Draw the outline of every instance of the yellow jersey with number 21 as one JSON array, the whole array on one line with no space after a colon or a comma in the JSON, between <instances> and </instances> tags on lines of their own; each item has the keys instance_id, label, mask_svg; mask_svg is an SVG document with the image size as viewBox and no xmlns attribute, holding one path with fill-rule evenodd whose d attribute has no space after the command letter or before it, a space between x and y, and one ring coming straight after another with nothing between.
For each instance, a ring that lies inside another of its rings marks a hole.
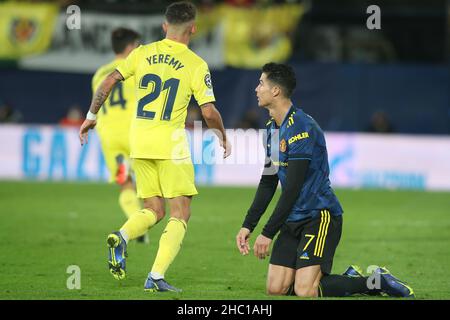
<instances>
[{"instance_id":1,"label":"yellow jersey with number 21","mask_svg":"<svg viewBox=\"0 0 450 320\"><path fill-rule=\"evenodd\" d=\"M199 105L215 101L208 64L184 44L168 39L155 42L141 46L133 50L130 54L116 69L126 79L134 75L136 103L137 107L136 115L133 119L130 130L130 146L131 158L156 159L182 159L190 156L189 146L186 133L184 129L188 106L192 94Z\"/></svg>"}]
</instances>

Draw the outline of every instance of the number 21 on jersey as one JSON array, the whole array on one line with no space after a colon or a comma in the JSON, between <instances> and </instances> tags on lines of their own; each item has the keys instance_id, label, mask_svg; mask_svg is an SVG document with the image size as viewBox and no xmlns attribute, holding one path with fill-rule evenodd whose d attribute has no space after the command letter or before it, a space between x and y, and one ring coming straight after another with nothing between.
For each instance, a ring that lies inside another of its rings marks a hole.
<instances>
[{"instance_id":1,"label":"number 21 on jersey","mask_svg":"<svg viewBox=\"0 0 450 320\"><path fill-rule=\"evenodd\" d=\"M161 120L170 121L171 115L175 100L180 80L175 78L171 78L163 82L159 76L155 74L146 74L141 80L139 85L140 89L147 89L151 86L151 92L150 92L138 101L137 112L137 117L150 120L154 119L156 112L152 111L144 110L144 107L152 102L158 98L163 91L167 90L161 114Z\"/></svg>"}]
</instances>

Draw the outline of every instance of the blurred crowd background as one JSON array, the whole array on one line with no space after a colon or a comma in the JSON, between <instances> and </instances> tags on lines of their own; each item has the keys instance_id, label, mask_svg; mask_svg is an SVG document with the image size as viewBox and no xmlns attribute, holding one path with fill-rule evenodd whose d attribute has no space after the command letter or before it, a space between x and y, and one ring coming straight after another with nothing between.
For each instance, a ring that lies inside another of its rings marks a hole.
<instances>
[{"instance_id":1,"label":"blurred crowd background","mask_svg":"<svg viewBox=\"0 0 450 320\"><path fill-rule=\"evenodd\" d=\"M191 45L210 64L217 103L227 128L262 128L268 115L266 111L258 109L254 93L258 80L260 67L268 61L287 62L293 66L298 78L298 86L293 98L296 103L318 120L324 130L330 131L396 133L450 134L450 0L380 0L376 1L352 0L274 0L229 0L221 1L201 0L195 2L199 9L198 33ZM158 40L163 37L160 26L165 8L171 1L117 0L0 1L0 123L58 123L65 126L78 126L88 108L91 97L90 82L95 69L112 58L109 45L109 33L116 26L132 27L142 34L145 42ZM381 8L381 30L369 30L365 22L370 15L365 9L374 3ZM66 24L68 7L74 4L81 8L81 29L69 30ZM187 127L201 118L194 101L189 109Z\"/></svg>"}]
</instances>

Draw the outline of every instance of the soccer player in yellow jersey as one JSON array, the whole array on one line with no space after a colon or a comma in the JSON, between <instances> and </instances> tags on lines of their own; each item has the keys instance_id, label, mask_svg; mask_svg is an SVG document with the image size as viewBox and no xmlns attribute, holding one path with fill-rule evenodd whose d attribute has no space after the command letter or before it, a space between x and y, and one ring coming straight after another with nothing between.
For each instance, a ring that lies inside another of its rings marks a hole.
<instances>
[{"instance_id":1,"label":"soccer player in yellow jersey","mask_svg":"<svg viewBox=\"0 0 450 320\"><path fill-rule=\"evenodd\" d=\"M129 169L131 165L129 159L130 150L129 145L129 133L131 121L136 112L135 93L133 77L131 77L125 81L117 83L113 88L109 98L103 104L102 112L98 113L97 118L96 130L99 136L105 161L110 174L110 182L115 181L120 187L119 204L127 218L141 209L141 207L131 176ZM93 94L97 90L101 83L129 54L133 50L139 45L140 35L136 32L132 30L124 28L118 28L112 32L111 38L112 48L115 54L115 59L109 63L100 67L93 76L92 83ZM137 239L140 242L145 242L146 236L142 236Z\"/></svg>"},{"instance_id":2,"label":"soccer player in yellow jersey","mask_svg":"<svg viewBox=\"0 0 450 320\"><path fill-rule=\"evenodd\" d=\"M230 154L231 147L226 138L225 131L220 114L214 105L215 99L210 74L207 63L188 48L190 38L196 29L195 23L196 9L193 4L184 1L173 3L167 7L163 28L167 36L164 40L137 47L103 82L96 92L85 120L80 129L79 136L81 144L87 143L88 131L96 125L96 115L116 83L134 77L137 107L136 114L132 121L130 132L130 153L134 166L138 196L144 199L144 208L131 216L118 232L111 233L107 238L110 271L116 279L124 279L126 272L125 260L127 243L143 234L165 216L165 198L169 201L170 217L159 242L159 248L153 265L144 285L145 291L181 291L166 282L164 278L166 271L178 253L185 235L190 214L191 199L197 192L194 182L194 173L186 134L184 128L188 104L193 94L200 107L202 114L209 128L216 130L221 145L224 149L224 158Z\"/></svg>"}]
</instances>

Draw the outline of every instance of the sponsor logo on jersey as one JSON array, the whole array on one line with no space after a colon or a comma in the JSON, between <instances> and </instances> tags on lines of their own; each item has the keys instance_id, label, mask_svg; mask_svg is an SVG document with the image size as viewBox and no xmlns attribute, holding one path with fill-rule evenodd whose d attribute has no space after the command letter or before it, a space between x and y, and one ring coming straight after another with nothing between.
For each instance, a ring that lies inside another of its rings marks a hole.
<instances>
[{"instance_id":1,"label":"sponsor logo on jersey","mask_svg":"<svg viewBox=\"0 0 450 320\"><path fill-rule=\"evenodd\" d=\"M292 137L288 140L288 143L289 145L299 140L305 139L310 137L309 136L308 132L303 132L301 133L300 133Z\"/></svg>"}]
</instances>

